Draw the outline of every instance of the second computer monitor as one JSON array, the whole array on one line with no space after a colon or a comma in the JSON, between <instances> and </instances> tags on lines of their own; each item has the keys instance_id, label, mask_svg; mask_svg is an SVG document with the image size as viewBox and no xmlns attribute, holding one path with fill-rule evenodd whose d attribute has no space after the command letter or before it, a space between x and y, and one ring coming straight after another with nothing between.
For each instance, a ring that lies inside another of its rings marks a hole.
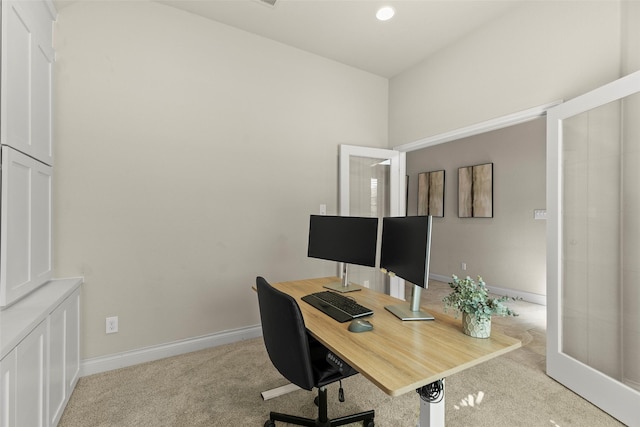
<instances>
[{"instance_id":1,"label":"second computer monitor","mask_svg":"<svg viewBox=\"0 0 640 427\"><path fill-rule=\"evenodd\" d=\"M432 320L433 316L425 312L420 311L420 302L421 288L428 288L429 264L430 260L432 216L412 216L410 217L388 217L383 219L380 267L391 275L397 276L415 285L413 291L411 303L385 307L398 317L404 320Z\"/></svg>"}]
</instances>

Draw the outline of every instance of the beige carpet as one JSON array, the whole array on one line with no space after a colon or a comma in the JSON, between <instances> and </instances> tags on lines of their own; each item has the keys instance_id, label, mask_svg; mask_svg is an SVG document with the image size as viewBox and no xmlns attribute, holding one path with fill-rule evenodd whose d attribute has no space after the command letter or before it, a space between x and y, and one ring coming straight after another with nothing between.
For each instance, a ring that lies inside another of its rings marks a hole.
<instances>
[{"instance_id":1,"label":"beige carpet","mask_svg":"<svg viewBox=\"0 0 640 427\"><path fill-rule=\"evenodd\" d=\"M264 402L259 393L287 383L271 365L261 339L254 339L82 378L72 396L59 425L63 427L116 426L262 426L270 411L280 411L314 418L317 410L313 402L315 392L299 391ZM522 316L515 318L494 318L493 327L522 340L523 348L446 378L446 426L560 426L622 426L619 422L545 375L545 307L519 302L512 305ZM329 386L329 414L335 416L371 409L376 411L376 426L413 427L417 424L420 397L413 392L393 398L386 395L360 375L343 381L347 402L338 403L336 385ZM448 289L446 284L430 281L430 290L423 295L430 310L441 310L441 297Z\"/></svg>"}]
</instances>

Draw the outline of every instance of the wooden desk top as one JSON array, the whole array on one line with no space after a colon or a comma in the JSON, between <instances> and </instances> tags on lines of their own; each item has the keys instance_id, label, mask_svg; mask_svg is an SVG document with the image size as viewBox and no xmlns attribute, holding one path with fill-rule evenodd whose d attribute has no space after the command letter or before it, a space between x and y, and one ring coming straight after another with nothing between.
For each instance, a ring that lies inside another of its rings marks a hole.
<instances>
[{"instance_id":1,"label":"wooden desk top","mask_svg":"<svg viewBox=\"0 0 640 427\"><path fill-rule=\"evenodd\" d=\"M365 317L375 326L371 332L353 333L348 331L349 322L340 323L300 299L304 295L323 290L322 285L339 280L333 277L272 284L278 289L296 298L303 314L306 327L312 335L389 395L397 396L416 389L513 350L521 346L520 340L492 331L490 339L473 338L463 334L460 320L431 311L436 321L402 321L386 310L383 306L406 303L393 297L364 288L347 294L358 302L374 311L373 316Z\"/></svg>"}]
</instances>

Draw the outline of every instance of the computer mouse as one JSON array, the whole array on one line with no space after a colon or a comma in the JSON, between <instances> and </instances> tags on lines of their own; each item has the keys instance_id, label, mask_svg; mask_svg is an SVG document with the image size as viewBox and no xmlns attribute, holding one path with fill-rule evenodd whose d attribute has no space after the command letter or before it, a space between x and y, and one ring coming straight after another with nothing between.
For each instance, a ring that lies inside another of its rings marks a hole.
<instances>
[{"instance_id":1,"label":"computer mouse","mask_svg":"<svg viewBox=\"0 0 640 427\"><path fill-rule=\"evenodd\" d=\"M363 319L356 319L352 320L348 328L349 332L362 332L369 331L373 329L373 325L368 321Z\"/></svg>"}]
</instances>

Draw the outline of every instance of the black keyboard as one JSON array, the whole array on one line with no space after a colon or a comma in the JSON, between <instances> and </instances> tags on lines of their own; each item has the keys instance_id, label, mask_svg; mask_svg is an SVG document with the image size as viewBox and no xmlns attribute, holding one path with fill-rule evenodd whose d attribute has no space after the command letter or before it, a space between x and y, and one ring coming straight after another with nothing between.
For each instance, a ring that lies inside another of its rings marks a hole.
<instances>
[{"instance_id":1,"label":"black keyboard","mask_svg":"<svg viewBox=\"0 0 640 427\"><path fill-rule=\"evenodd\" d=\"M359 304L352 299L348 297L338 293L330 291L323 291L303 296L302 300L323 312L341 323L352 320L356 318L373 314L372 310Z\"/></svg>"}]
</instances>

